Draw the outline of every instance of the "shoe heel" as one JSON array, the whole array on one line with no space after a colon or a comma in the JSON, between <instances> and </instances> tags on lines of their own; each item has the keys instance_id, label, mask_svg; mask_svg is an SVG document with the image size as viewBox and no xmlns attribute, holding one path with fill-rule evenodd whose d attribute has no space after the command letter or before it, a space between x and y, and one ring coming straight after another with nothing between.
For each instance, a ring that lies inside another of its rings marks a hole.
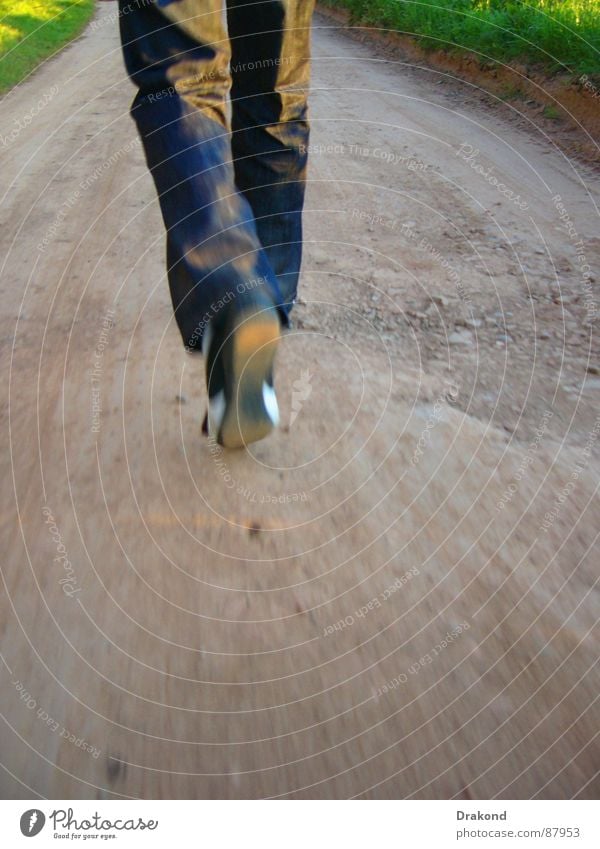
<instances>
[{"instance_id":1,"label":"shoe heel","mask_svg":"<svg viewBox=\"0 0 600 849\"><path fill-rule=\"evenodd\" d=\"M219 432L219 442L226 447L237 448L262 439L270 433L277 423L277 408L271 383L274 360L281 334L279 317L270 309L240 315L232 341L231 384L227 411ZM268 394L265 398L265 386Z\"/></svg>"}]
</instances>

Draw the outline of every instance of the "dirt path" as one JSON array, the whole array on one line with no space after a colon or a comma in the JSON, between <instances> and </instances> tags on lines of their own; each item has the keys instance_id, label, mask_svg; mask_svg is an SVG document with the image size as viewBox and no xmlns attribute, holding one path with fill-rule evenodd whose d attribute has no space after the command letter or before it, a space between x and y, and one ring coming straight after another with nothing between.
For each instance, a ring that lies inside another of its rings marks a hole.
<instances>
[{"instance_id":1,"label":"dirt path","mask_svg":"<svg viewBox=\"0 0 600 849\"><path fill-rule=\"evenodd\" d=\"M0 783L3 796L90 797L598 797L598 571L599 362L591 343L595 304L585 266L598 270L598 180L553 149L549 141L482 107L466 86L439 85L440 76L393 63L317 19L312 103L313 149L306 220L306 256L295 330L285 338L277 371L285 427L248 453L219 453L198 434L204 401L200 362L184 355L172 320L163 269L163 232L153 188L127 111L132 91L122 68L115 25L116 3L106 2L86 35L3 103L7 127L47 99L3 151L1 360L6 393L1 516L3 535L0 681L3 710Z\"/></svg>"}]
</instances>

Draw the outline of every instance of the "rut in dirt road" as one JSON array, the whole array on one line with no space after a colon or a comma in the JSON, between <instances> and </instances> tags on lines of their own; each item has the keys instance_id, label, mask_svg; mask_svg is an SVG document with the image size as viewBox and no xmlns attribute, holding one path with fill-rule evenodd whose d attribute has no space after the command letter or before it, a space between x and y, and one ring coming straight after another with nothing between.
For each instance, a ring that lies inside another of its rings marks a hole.
<instances>
[{"instance_id":1,"label":"rut in dirt road","mask_svg":"<svg viewBox=\"0 0 600 849\"><path fill-rule=\"evenodd\" d=\"M2 506L2 796L64 798L167 797L586 798L598 796L598 487L600 418L595 289L599 254L597 177L553 148L550 140L478 100L472 90L351 39L324 18L316 17L311 101L312 131L304 265L294 329L282 342L277 374L283 426L247 452L224 452L199 434L205 403L201 361L185 355L173 321L163 266L164 233L154 191L128 112L132 91L120 59L116 3L106 2L84 36L4 100L9 123L55 85L57 93L3 152L2 364L7 395Z\"/></svg>"}]
</instances>

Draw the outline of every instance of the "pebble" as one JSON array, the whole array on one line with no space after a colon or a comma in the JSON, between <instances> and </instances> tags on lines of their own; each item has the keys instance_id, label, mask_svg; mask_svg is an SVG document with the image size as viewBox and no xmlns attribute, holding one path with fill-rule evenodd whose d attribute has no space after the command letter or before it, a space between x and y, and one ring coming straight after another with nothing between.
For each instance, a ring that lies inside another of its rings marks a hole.
<instances>
[{"instance_id":1,"label":"pebble","mask_svg":"<svg viewBox=\"0 0 600 849\"><path fill-rule=\"evenodd\" d=\"M470 333L455 331L449 335L448 339L448 343L452 345L472 345L472 338Z\"/></svg>"}]
</instances>

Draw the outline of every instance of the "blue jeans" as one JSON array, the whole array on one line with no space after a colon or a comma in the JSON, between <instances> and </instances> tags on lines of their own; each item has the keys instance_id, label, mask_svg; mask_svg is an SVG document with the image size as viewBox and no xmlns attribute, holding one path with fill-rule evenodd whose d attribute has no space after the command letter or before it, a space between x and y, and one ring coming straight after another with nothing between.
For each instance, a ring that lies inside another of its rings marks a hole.
<instances>
[{"instance_id":1,"label":"blue jeans","mask_svg":"<svg viewBox=\"0 0 600 849\"><path fill-rule=\"evenodd\" d=\"M302 221L309 129L307 120L310 26L314 0L226 0L226 21L221 0L119 0L121 38L126 68L138 91L131 108L156 187L167 235L167 270L175 316L187 348L199 349L204 328L219 301L258 285L265 286L285 325L296 294L302 251ZM231 122L228 118L228 93L231 101Z\"/></svg>"}]
</instances>

